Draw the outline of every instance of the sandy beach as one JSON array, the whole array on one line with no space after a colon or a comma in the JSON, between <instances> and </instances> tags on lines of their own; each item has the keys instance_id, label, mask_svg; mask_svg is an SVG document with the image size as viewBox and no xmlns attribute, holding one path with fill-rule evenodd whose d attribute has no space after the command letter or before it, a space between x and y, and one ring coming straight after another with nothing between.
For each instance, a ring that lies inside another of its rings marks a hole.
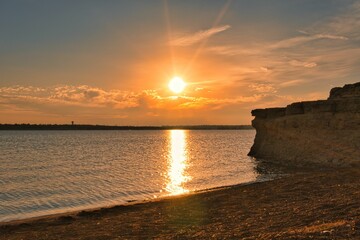
<instances>
[{"instance_id":1,"label":"sandy beach","mask_svg":"<svg viewBox=\"0 0 360 240\"><path fill-rule=\"evenodd\" d=\"M199 193L125 206L116 206L111 208L86 211L58 216L52 216L36 219L0 224L0 239L151 239L185 239L189 238L200 239L334 239L360 239L360 169L337 169L303 173L294 173L275 180L247 185L241 185Z\"/></svg>"}]
</instances>

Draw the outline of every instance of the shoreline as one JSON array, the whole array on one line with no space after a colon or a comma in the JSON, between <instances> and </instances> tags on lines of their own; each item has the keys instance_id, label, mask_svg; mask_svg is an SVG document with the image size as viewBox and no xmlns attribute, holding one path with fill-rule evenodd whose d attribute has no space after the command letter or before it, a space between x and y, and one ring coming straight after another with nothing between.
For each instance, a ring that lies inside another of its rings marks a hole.
<instances>
[{"instance_id":1,"label":"shoreline","mask_svg":"<svg viewBox=\"0 0 360 240\"><path fill-rule=\"evenodd\" d=\"M255 184L263 182L272 181L288 174L277 173L259 176L259 179L253 181L235 184L215 187L200 190L190 191L186 193L175 195L167 195L159 197L147 199L139 200L128 200L123 203L116 204L110 205L101 205L87 208L83 208L66 211L57 213L53 213L42 215L25 218L19 219L15 219L7 221L0 221L0 227L8 225L16 225L28 222L38 221L44 219L49 219L61 217L71 216L84 213L88 213L120 207L128 207L134 205L151 203L165 200L175 198L185 197L193 195L198 194L215 191L219 191L230 188L243 186Z\"/></svg>"},{"instance_id":2,"label":"shoreline","mask_svg":"<svg viewBox=\"0 0 360 240\"><path fill-rule=\"evenodd\" d=\"M168 239L173 238L235 238L258 239L287 239L291 238L304 239L312 237L317 238L352 238L360 236L360 180L360 169L343 168L301 173L294 173L269 181L231 186L213 190L168 197L145 202L120 205L109 208L104 208L50 216L13 222L0 223L0 239L87 239L154 238Z\"/></svg>"}]
</instances>

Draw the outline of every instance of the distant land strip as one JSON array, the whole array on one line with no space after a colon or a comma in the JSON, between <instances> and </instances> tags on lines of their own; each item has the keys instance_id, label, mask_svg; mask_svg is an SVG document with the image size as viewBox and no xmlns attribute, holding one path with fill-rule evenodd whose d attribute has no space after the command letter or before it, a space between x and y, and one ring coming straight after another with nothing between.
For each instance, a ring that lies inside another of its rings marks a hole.
<instances>
[{"instance_id":1,"label":"distant land strip","mask_svg":"<svg viewBox=\"0 0 360 240\"><path fill-rule=\"evenodd\" d=\"M77 124L0 124L0 130L170 130L174 129L195 130L246 130L255 129L250 125L186 125L152 126L119 126L99 125Z\"/></svg>"}]
</instances>

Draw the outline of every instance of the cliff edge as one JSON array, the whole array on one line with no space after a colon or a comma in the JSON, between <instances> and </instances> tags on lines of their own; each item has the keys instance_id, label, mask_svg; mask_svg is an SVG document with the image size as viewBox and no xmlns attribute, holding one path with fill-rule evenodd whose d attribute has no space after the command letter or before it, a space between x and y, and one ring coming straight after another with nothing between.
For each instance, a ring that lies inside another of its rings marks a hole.
<instances>
[{"instance_id":1,"label":"cliff edge","mask_svg":"<svg viewBox=\"0 0 360 240\"><path fill-rule=\"evenodd\" d=\"M256 136L249 155L260 159L264 159L287 165L295 165L302 166L310 164L328 166L360 166L360 82L353 84L349 84L342 87L333 88L330 92L330 97L326 100L298 102L290 104L284 108L279 108L257 109L251 112L254 117L252 124L256 131Z\"/></svg>"}]
</instances>

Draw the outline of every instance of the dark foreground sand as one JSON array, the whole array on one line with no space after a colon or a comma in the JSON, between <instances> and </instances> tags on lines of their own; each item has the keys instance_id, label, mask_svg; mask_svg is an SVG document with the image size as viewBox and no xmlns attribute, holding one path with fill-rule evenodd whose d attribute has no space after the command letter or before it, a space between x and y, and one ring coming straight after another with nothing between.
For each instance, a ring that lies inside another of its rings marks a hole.
<instances>
[{"instance_id":1,"label":"dark foreground sand","mask_svg":"<svg viewBox=\"0 0 360 240\"><path fill-rule=\"evenodd\" d=\"M146 239L152 238L159 239L185 239L189 238L202 239L222 239L226 238L237 239L360 239L360 170L356 169L338 170L296 174L272 181L228 188L186 196L127 206L121 206L64 216L56 216L0 226L0 239Z\"/></svg>"}]
</instances>

